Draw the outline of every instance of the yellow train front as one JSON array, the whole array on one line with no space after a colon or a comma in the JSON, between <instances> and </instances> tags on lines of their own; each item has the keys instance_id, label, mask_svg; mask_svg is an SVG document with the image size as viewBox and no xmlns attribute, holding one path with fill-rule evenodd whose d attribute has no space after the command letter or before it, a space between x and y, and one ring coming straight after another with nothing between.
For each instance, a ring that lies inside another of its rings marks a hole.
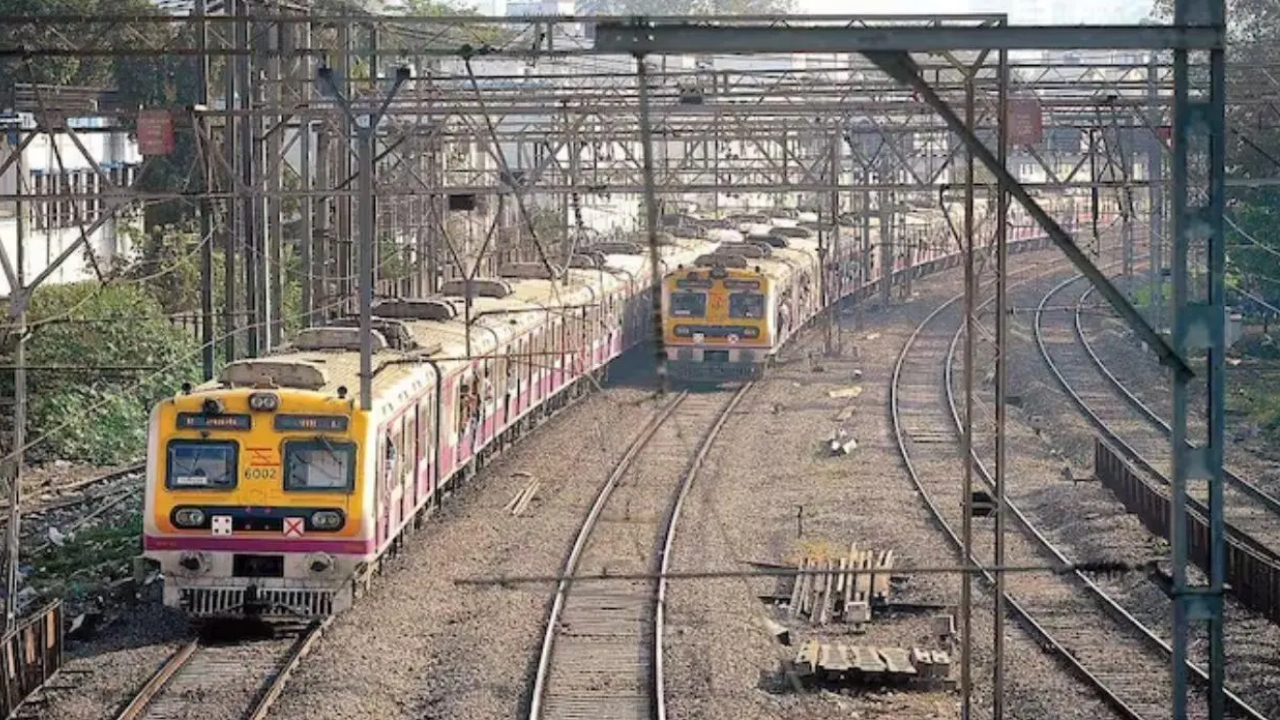
<instances>
[{"instance_id":1,"label":"yellow train front","mask_svg":"<svg viewBox=\"0 0 1280 720\"><path fill-rule=\"evenodd\" d=\"M265 617L320 617L346 608L352 601L351 575L374 554L374 535L365 517L372 503L367 484L357 483L362 465L373 465L364 436L366 421L342 387L337 393L236 382L225 389L202 389L161 402L152 414L148 468L149 486L144 509L144 556L158 564L164 576L165 605L180 607L193 616L254 615ZM249 364L227 368L231 373Z\"/></svg>"},{"instance_id":2,"label":"yellow train front","mask_svg":"<svg viewBox=\"0 0 1280 720\"><path fill-rule=\"evenodd\" d=\"M780 348L820 310L822 277L817 242L809 238L767 237L720 244L712 254L701 256L689 266L680 266L665 276L662 295L663 331L668 373L673 380L694 383L758 379Z\"/></svg>"}]
</instances>

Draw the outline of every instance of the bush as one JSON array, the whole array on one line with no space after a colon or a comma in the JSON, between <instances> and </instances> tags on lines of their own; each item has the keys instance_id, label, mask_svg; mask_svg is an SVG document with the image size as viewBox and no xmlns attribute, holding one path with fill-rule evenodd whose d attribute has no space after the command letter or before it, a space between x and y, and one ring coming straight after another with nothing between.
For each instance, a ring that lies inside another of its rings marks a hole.
<instances>
[{"instance_id":1,"label":"bush","mask_svg":"<svg viewBox=\"0 0 1280 720\"><path fill-rule=\"evenodd\" d=\"M29 440L42 440L27 455L34 462L58 459L112 465L137 459L144 453L150 407L158 400L175 392L182 382L199 378L198 342L186 332L170 324L159 302L145 288L128 284L101 286L94 282L40 287L32 296L28 317L33 329L28 342L28 364L68 369L34 369L27 374L31 402L28 423ZM5 392L12 393L12 374L4 375Z\"/></svg>"}]
</instances>

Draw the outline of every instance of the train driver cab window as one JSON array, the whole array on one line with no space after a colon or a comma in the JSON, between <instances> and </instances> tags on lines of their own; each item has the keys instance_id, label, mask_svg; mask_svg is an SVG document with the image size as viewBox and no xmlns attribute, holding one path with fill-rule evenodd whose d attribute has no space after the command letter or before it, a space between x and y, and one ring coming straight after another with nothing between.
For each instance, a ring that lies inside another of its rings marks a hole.
<instances>
[{"instance_id":1,"label":"train driver cab window","mask_svg":"<svg viewBox=\"0 0 1280 720\"><path fill-rule=\"evenodd\" d=\"M285 443L284 459L285 471L285 491L348 491L353 487L355 471L355 447L353 443L333 442L321 436L310 440L292 440Z\"/></svg>"},{"instance_id":2,"label":"train driver cab window","mask_svg":"<svg viewBox=\"0 0 1280 720\"><path fill-rule=\"evenodd\" d=\"M765 296L760 293L734 293L730 295L729 314L730 318L745 319L760 319L764 317L765 309Z\"/></svg>"},{"instance_id":3,"label":"train driver cab window","mask_svg":"<svg viewBox=\"0 0 1280 720\"><path fill-rule=\"evenodd\" d=\"M166 487L176 490L228 490L236 487L238 444L230 441L217 442L190 440L176 440L169 443L166 473Z\"/></svg>"},{"instance_id":4,"label":"train driver cab window","mask_svg":"<svg viewBox=\"0 0 1280 720\"><path fill-rule=\"evenodd\" d=\"M705 293L688 291L679 291L670 293L670 314L674 317L683 317L698 318L705 317L707 305L707 297Z\"/></svg>"}]
</instances>

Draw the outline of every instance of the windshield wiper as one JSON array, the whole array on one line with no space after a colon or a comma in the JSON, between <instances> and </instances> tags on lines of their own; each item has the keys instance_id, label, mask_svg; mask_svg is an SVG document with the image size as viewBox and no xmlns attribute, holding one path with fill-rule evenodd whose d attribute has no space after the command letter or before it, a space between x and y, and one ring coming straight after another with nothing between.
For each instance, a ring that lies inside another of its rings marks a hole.
<instances>
[{"instance_id":1,"label":"windshield wiper","mask_svg":"<svg viewBox=\"0 0 1280 720\"><path fill-rule=\"evenodd\" d=\"M319 443L328 455L330 460L336 464L340 464L340 461L332 444L328 439L321 435L317 435L312 439L316 442Z\"/></svg>"}]
</instances>

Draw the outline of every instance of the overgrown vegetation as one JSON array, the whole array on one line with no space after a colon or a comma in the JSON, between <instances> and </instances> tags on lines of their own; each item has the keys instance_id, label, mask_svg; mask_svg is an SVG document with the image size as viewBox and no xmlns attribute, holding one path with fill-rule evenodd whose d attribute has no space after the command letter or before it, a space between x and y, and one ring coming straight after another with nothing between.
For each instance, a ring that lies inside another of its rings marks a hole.
<instances>
[{"instance_id":1,"label":"overgrown vegetation","mask_svg":"<svg viewBox=\"0 0 1280 720\"><path fill-rule=\"evenodd\" d=\"M183 381L198 378L199 347L189 333L171 325L158 298L144 286L132 282L103 286L90 282L40 287L32 296L28 317L31 329L28 341L29 437L42 439L27 455L33 462L62 459L112 465L137 459L144 451L149 409L155 401L173 392ZM12 374L5 373L3 393L12 394Z\"/></svg>"},{"instance_id":2,"label":"overgrown vegetation","mask_svg":"<svg viewBox=\"0 0 1280 720\"><path fill-rule=\"evenodd\" d=\"M51 544L30 557L28 562L34 571L31 577L32 589L44 596L82 599L114 580L127 576L131 571L132 558L138 554L138 538L142 530L141 515L133 512L125 522L88 528L67 539L62 546Z\"/></svg>"}]
</instances>

